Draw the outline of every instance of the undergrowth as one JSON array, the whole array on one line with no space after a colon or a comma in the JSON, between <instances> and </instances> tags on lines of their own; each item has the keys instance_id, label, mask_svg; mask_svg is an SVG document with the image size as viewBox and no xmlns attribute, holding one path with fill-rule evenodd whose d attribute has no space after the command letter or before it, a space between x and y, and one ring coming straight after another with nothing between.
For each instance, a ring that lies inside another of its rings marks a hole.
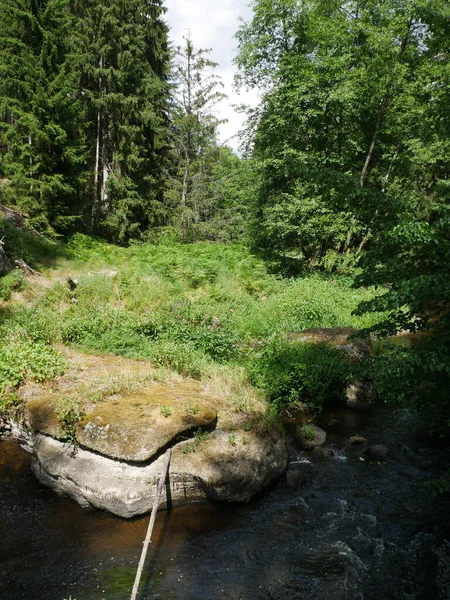
<instances>
[{"instance_id":1,"label":"undergrowth","mask_svg":"<svg viewBox=\"0 0 450 600\"><path fill-rule=\"evenodd\" d=\"M27 378L42 380L56 376L64 367L64 361L52 348L52 344L62 343L87 352L111 353L148 360L186 376L213 381L218 374L239 372L239 381L250 380L277 406L300 400L318 406L329 393L340 394L349 373L335 353L321 346L291 346L285 342L288 333L314 327L352 326L358 328L369 327L375 323L375 315L353 316L352 312L361 300L373 298L374 290L352 288L351 281L315 275L297 279L284 279L269 273L264 263L242 246L204 243L144 245L121 248L81 235L76 235L67 246L68 255L50 274L53 284L42 288L40 296L31 307L19 304L0 313L0 330L6 341L0 350L0 394L19 385ZM71 291L65 281L67 276L77 280L77 288Z\"/></svg>"}]
</instances>

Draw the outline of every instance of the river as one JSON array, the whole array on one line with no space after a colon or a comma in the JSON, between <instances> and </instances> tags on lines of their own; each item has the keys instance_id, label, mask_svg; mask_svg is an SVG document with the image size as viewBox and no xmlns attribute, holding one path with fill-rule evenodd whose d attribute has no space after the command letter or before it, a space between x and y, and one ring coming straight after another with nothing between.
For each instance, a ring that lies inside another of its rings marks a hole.
<instances>
[{"instance_id":1,"label":"river","mask_svg":"<svg viewBox=\"0 0 450 600\"><path fill-rule=\"evenodd\" d=\"M433 498L423 488L425 482L443 472L449 452L420 446L413 435L411 417L406 410L380 407L370 413L356 413L343 409L323 416L320 424L328 431L328 445L334 456L330 459L316 459L300 451L291 454L291 468L306 474L306 481L287 484L284 479L254 502L245 506L217 505L187 506L159 513L139 595L141 600L445 600L450 598L450 498ZM95 510L85 509L41 486L30 473L30 458L13 440L0 440L0 600L125 600L130 595L149 517L126 521ZM389 445L390 455L386 462L371 462L345 458L342 451L345 441L355 433L366 436L372 443Z\"/></svg>"}]
</instances>

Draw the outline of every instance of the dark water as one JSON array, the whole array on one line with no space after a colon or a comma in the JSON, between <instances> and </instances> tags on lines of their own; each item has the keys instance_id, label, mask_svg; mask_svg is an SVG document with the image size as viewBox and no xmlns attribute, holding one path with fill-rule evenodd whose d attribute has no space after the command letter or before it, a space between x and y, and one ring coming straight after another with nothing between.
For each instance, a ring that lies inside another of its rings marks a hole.
<instances>
[{"instance_id":1,"label":"dark water","mask_svg":"<svg viewBox=\"0 0 450 600\"><path fill-rule=\"evenodd\" d=\"M190 506L159 514L139 598L167 600L434 600L450 598L450 543L446 541L450 527L450 501L443 497L435 499L423 491L423 483L441 473L447 458L445 452L420 448L412 437L410 417L404 410L379 410L373 415L360 415L343 410L323 418L335 457L330 460L315 460L300 452L292 456L292 468L308 474L307 481L290 488L282 481L259 500L247 506ZM94 510L86 510L40 486L30 474L30 458L13 441L1 441L0 449L0 600L62 600L71 596L72 600L122 600L129 599L149 517L127 522ZM342 451L345 440L354 433L365 435L371 442L388 444L392 454L386 463L373 463L344 459Z\"/></svg>"}]
</instances>

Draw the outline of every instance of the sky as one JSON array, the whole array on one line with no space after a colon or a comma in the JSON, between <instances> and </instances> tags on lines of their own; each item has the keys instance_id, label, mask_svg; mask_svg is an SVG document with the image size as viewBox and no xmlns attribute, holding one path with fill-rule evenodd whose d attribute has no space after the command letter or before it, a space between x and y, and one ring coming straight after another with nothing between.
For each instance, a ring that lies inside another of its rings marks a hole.
<instances>
[{"instance_id":1,"label":"sky","mask_svg":"<svg viewBox=\"0 0 450 600\"><path fill-rule=\"evenodd\" d=\"M233 104L248 104L255 105L259 99L256 92L243 92L238 95L233 88L233 80L235 69L233 64L237 43L233 37L238 28L240 18L249 21L252 12L248 6L250 0L220 0L220 3L213 0L166 0L165 4L168 10L165 17L170 27L170 38L175 46L183 45L183 36L190 32L194 47L203 49L212 48L210 59L219 64L215 72L220 75L225 86L224 91L229 98L216 107L216 115L222 119L228 119L228 123L221 125L219 132L219 141L237 150L239 143L236 135L242 127L243 116L234 110Z\"/></svg>"}]
</instances>

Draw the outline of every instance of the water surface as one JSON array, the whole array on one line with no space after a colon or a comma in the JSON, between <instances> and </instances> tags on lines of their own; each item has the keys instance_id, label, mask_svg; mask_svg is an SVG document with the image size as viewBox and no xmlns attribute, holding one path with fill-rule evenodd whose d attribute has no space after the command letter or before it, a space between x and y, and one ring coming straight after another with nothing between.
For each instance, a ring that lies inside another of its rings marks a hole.
<instances>
[{"instance_id":1,"label":"water surface","mask_svg":"<svg viewBox=\"0 0 450 600\"><path fill-rule=\"evenodd\" d=\"M423 483L442 472L447 457L445 452L419 447L411 433L411 418L405 410L379 409L373 413L353 413L344 409L324 416L321 423L328 432L328 445L333 451L333 460L314 460L309 453L293 452L291 468L308 472L307 481L290 488L282 480L261 498L247 506L213 505L187 506L158 514L139 598L169 600L443 600L450 598L450 544L446 539L450 524L450 500L432 497L423 490ZM126 521L95 510L87 510L41 486L30 473L30 458L13 440L0 441L0 600L85 600L124 600L130 595L149 517ZM391 453L388 462L380 463L345 459L342 449L350 434L360 433L373 442L388 444Z\"/></svg>"}]
</instances>

